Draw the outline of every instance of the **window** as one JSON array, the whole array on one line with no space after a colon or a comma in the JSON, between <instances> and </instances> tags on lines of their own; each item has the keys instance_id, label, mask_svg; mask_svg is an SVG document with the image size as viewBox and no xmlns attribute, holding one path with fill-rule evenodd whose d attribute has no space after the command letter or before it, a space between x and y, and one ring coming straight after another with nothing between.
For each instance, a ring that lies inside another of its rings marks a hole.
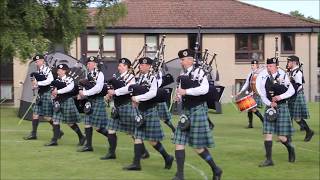
<instances>
[{"instance_id":1,"label":"window","mask_svg":"<svg viewBox=\"0 0 320 180\"><path fill-rule=\"evenodd\" d=\"M156 52L158 49L158 35L145 35L145 44L147 45L146 50L146 56L153 59L155 56Z\"/></svg>"},{"instance_id":2,"label":"window","mask_svg":"<svg viewBox=\"0 0 320 180\"><path fill-rule=\"evenodd\" d=\"M197 40L197 35L199 34L188 34L188 48L192 50L195 50L195 48ZM200 40L199 40L200 42L198 42L200 46L198 47L200 47L199 52L201 52L202 43L201 45L201 43L202 36L200 36ZM202 55L201 53L199 58L201 58L201 54Z\"/></svg>"},{"instance_id":3,"label":"window","mask_svg":"<svg viewBox=\"0 0 320 180\"><path fill-rule=\"evenodd\" d=\"M13 100L13 63L11 62L7 62L9 63L1 63L0 66L1 75L0 78L0 85L1 103L4 99L5 101L3 102L12 102Z\"/></svg>"},{"instance_id":4,"label":"window","mask_svg":"<svg viewBox=\"0 0 320 180\"><path fill-rule=\"evenodd\" d=\"M232 93L236 94L240 91L244 84L246 80L247 79L235 79L235 87L234 91L236 91Z\"/></svg>"},{"instance_id":5,"label":"window","mask_svg":"<svg viewBox=\"0 0 320 180\"><path fill-rule=\"evenodd\" d=\"M281 36L281 53L284 54L294 54L295 50L295 37L294 33L282 33Z\"/></svg>"},{"instance_id":6,"label":"window","mask_svg":"<svg viewBox=\"0 0 320 180\"><path fill-rule=\"evenodd\" d=\"M264 45L263 47L264 42L264 38L263 34L236 34L235 43L235 61L238 62L249 62L253 59L256 59L260 61L263 61L264 57L263 58L264 52Z\"/></svg>"},{"instance_id":7,"label":"window","mask_svg":"<svg viewBox=\"0 0 320 180\"><path fill-rule=\"evenodd\" d=\"M88 35L87 38L87 56L96 56L99 51L101 44L103 47L103 56L109 58L116 58L116 39L115 35L105 35L100 41L100 37L97 35ZM103 42L103 44L100 43Z\"/></svg>"}]
</instances>

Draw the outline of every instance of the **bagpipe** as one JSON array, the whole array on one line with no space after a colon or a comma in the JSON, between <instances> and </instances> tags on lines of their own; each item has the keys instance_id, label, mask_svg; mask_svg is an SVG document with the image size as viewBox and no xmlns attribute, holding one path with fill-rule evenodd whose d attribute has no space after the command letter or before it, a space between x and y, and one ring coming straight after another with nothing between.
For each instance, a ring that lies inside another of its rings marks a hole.
<instances>
[{"instance_id":1,"label":"bagpipe","mask_svg":"<svg viewBox=\"0 0 320 180\"><path fill-rule=\"evenodd\" d=\"M189 75L182 75L178 76L177 81L180 85L182 89L187 89L192 88L199 87L204 77L207 77L211 75L213 69L212 66L213 62L217 60L216 59L217 54L215 52L213 55L209 53L207 49L206 48L203 54L201 53L203 52L198 51L197 42L196 45L195 50L195 54L194 58L196 58L196 62L192 70ZM193 97L199 100L207 102L208 107L214 109L215 109L215 102L220 102L225 86L216 86L213 80L209 80L211 78L208 78L209 85L209 90L207 94L199 96L202 98L197 97ZM200 75L201 71L203 71L203 75L202 76ZM195 71L197 68L199 72L195 73ZM191 96L189 96L190 99L194 98ZM211 56L211 58L209 61L209 56ZM194 72L193 76L190 75Z\"/></svg>"},{"instance_id":2,"label":"bagpipe","mask_svg":"<svg viewBox=\"0 0 320 180\"><path fill-rule=\"evenodd\" d=\"M153 80L156 80L158 73L160 72L165 65L164 60L164 56L165 46L164 41L166 36L164 35L163 35L160 42L159 48L157 51L151 67L151 71L149 72L147 76L147 80L146 80L140 84L136 84L129 86L129 91L131 91L131 95L134 96L144 94L149 91L150 86ZM172 90L172 88L162 88L165 86L170 84L175 81L174 80L171 74L168 73L161 77L163 79L162 84L159 89L158 87L156 98L155 97L149 101L151 102L170 102ZM146 44L144 46L140 52L135 60L133 61L132 66L133 70L134 70L138 67L139 63L138 64L138 59L146 48ZM153 74L154 78L152 80L150 79ZM139 75L139 70L138 73Z\"/></svg>"}]
</instances>

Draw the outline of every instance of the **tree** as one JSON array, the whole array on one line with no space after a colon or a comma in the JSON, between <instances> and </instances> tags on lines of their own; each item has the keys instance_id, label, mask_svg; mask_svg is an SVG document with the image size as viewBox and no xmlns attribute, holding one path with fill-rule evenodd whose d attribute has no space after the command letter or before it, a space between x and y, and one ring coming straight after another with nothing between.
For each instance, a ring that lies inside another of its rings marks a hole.
<instances>
[{"instance_id":1,"label":"tree","mask_svg":"<svg viewBox=\"0 0 320 180\"><path fill-rule=\"evenodd\" d=\"M310 16L306 17L305 18L304 14L301 13L297 10L293 11L290 11L290 15L297 17L303 20L311 21L311 22L320 24L320 21ZM320 67L320 33L318 33L318 67Z\"/></svg>"},{"instance_id":2,"label":"tree","mask_svg":"<svg viewBox=\"0 0 320 180\"><path fill-rule=\"evenodd\" d=\"M80 34L82 32L86 30L86 26L89 21L97 27L99 33L103 34L106 28L111 26L121 18L127 14L125 5L117 0L23 0L2 0L0 3L0 15L1 19L0 24L0 62L10 61L15 56L22 60L29 58L36 53L43 53L47 51L54 50L59 47L66 52L68 52L71 44ZM97 12L93 17L89 17L87 9L92 6L97 7Z\"/></svg>"}]
</instances>

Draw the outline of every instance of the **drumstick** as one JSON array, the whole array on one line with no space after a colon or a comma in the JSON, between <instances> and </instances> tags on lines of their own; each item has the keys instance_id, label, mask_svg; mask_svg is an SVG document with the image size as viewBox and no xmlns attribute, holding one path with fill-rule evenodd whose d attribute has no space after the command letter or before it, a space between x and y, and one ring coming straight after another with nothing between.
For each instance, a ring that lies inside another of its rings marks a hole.
<instances>
[{"instance_id":1,"label":"drumstick","mask_svg":"<svg viewBox=\"0 0 320 180\"><path fill-rule=\"evenodd\" d=\"M237 107L235 105L233 100L234 96L232 94L231 97L232 103L231 103L237 112L238 111L239 111Z\"/></svg>"}]
</instances>

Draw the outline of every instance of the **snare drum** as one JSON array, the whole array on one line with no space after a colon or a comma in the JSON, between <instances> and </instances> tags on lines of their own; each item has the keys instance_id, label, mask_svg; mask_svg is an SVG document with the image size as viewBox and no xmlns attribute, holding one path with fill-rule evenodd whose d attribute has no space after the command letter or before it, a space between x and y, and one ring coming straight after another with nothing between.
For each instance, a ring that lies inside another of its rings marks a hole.
<instances>
[{"instance_id":1,"label":"snare drum","mask_svg":"<svg viewBox=\"0 0 320 180\"><path fill-rule=\"evenodd\" d=\"M238 108L241 112L243 111L247 111L251 109L256 107L257 105L257 104L252 95L250 94L246 96L237 100L236 101L237 106Z\"/></svg>"}]
</instances>

